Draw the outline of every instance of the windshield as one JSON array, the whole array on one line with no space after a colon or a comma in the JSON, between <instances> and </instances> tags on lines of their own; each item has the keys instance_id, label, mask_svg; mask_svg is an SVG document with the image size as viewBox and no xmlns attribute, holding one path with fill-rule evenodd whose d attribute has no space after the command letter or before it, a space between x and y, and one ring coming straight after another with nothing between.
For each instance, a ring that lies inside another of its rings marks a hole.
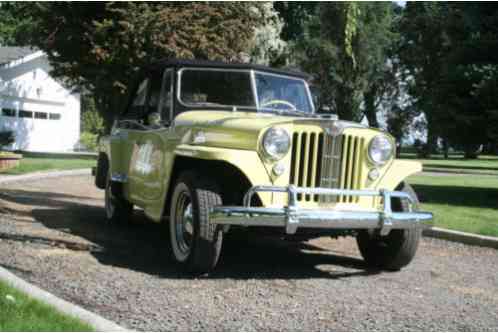
<instances>
[{"instance_id":1,"label":"windshield","mask_svg":"<svg viewBox=\"0 0 498 333\"><path fill-rule=\"evenodd\" d=\"M259 72L255 72L254 77L256 92L256 97L252 84L251 71L214 69L182 69L179 90L180 102L188 106L196 107L215 106L235 107L257 109L265 111L286 112L302 112L311 113L312 109L307 88L305 82L301 79Z\"/></svg>"},{"instance_id":2,"label":"windshield","mask_svg":"<svg viewBox=\"0 0 498 333\"><path fill-rule=\"evenodd\" d=\"M308 96L308 92L304 83L302 80L288 77L260 73L256 73L255 75L259 108L281 111L291 111L312 112L312 110Z\"/></svg>"}]
</instances>

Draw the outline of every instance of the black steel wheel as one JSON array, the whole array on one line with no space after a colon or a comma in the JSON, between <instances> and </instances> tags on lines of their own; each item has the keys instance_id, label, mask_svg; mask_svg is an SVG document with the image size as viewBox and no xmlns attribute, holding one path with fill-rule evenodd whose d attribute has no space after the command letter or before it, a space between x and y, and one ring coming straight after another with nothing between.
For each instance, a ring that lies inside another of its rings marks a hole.
<instances>
[{"instance_id":1,"label":"black steel wheel","mask_svg":"<svg viewBox=\"0 0 498 333\"><path fill-rule=\"evenodd\" d=\"M391 230L389 234L385 236L380 236L377 232L370 230L361 230L357 236L357 241L359 249L364 259L369 265L380 269L393 270L399 270L409 264L413 259L416 253L422 233L422 229L407 229L405 230ZM392 211L402 212L406 212L410 211L410 206L407 200L393 199L392 206ZM404 182L396 189L409 194L414 199L415 205L413 206L418 206L418 199L415 192L409 184Z\"/></svg>"},{"instance_id":2,"label":"black steel wheel","mask_svg":"<svg viewBox=\"0 0 498 333\"><path fill-rule=\"evenodd\" d=\"M221 227L210 223L209 218L209 212L211 207L222 204L222 200L215 182L207 179L202 179L199 175L194 172L187 172L180 175L175 184L171 200L169 227L171 246L174 258L177 262L181 264L189 271L193 273L205 273L211 271L217 264L221 251L223 236L223 231Z\"/></svg>"}]
</instances>

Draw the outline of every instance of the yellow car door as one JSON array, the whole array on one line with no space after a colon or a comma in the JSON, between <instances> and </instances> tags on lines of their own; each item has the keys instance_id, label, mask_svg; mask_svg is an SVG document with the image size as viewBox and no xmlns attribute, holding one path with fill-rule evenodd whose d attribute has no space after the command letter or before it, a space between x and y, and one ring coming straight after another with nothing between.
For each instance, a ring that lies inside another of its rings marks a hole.
<instances>
[{"instance_id":1,"label":"yellow car door","mask_svg":"<svg viewBox=\"0 0 498 333\"><path fill-rule=\"evenodd\" d=\"M133 201L138 205L144 208L147 215L155 216L154 211L162 205L161 201L169 179L167 173L169 169L167 166L171 158L167 155L172 153L172 148L168 145L170 134L170 115L172 107L172 69L167 69L163 72L154 72L150 74L150 87L146 103L144 127L133 149L133 160L130 166L130 190L132 194Z\"/></svg>"}]
</instances>

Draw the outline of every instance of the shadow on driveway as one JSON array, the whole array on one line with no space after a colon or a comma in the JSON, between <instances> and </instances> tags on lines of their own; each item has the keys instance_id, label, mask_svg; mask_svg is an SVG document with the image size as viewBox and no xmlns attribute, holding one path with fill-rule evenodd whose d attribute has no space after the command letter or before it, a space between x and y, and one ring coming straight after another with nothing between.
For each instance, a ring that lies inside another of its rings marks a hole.
<instances>
[{"instance_id":1,"label":"shadow on driveway","mask_svg":"<svg viewBox=\"0 0 498 333\"><path fill-rule=\"evenodd\" d=\"M107 224L103 207L90 204L84 198L73 197L62 194L24 191L15 193L4 190L0 195L4 202L35 205L31 212L34 219L49 229L81 237L92 244L65 239L55 233L53 238L45 232L42 236L30 235L16 235L0 233L0 238L36 243L79 251L87 251L102 264L120 267L166 278L185 279L195 278L182 271L180 266L173 261L168 246L169 235L165 227L148 221L140 210L136 210L133 224L128 226L116 226ZM215 271L201 278L218 279L288 279L325 278L334 279L377 274L378 271L370 270L362 260L352 257L338 255L328 250L305 243L290 242L277 239L262 238L238 239L229 239L225 241L221 259ZM323 265L331 265L333 269L323 270ZM26 198L34 198L28 202Z\"/></svg>"}]
</instances>

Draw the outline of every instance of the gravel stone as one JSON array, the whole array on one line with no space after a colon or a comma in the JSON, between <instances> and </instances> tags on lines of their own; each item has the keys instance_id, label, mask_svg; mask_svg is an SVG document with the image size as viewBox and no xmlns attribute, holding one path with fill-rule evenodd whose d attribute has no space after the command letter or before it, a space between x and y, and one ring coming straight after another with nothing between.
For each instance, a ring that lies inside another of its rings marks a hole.
<instances>
[{"instance_id":1,"label":"gravel stone","mask_svg":"<svg viewBox=\"0 0 498 333\"><path fill-rule=\"evenodd\" d=\"M90 176L69 176L2 185L0 192L0 265L30 282L64 299L75 303L108 319L135 330L230 331L371 331L498 331L498 251L428 238L424 238L414 261L400 272L371 271L364 265L353 238L330 239L322 238L303 243L294 243L260 238L226 242L217 270L209 275L195 278L185 274L172 260L167 247L167 233L165 227L149 222L138 209L132 226L117 227L106 224L103 207L103 192L96 189Z\"/></svg>"}]
</instances>

